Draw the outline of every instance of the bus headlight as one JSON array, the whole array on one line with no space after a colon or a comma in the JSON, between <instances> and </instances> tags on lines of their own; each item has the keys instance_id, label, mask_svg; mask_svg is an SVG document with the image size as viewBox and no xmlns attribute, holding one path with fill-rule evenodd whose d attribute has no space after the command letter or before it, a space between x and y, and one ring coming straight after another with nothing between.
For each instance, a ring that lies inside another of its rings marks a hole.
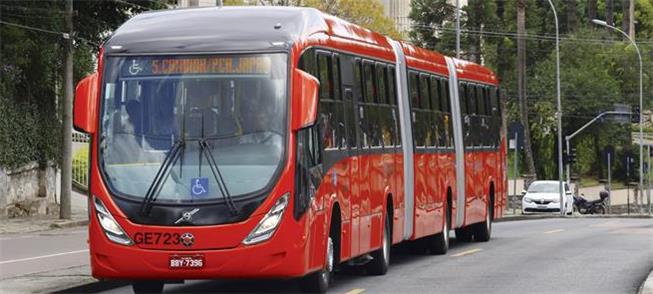
<instances>
[{"instance_id":1,"label":"bus headlight","mask_svg":"<svg viewBox=\"0 0 653 294\"><path fill-rule=\"evenodd\" d=\"M113 242L123 245L127 245L128 246L133 244L132 240L131 240L120 226L115 220L98 197L94 196L94 205L99 222L107 238Z\"/></svg>"},{"instance_id":2,"label":"bus headlight","mask_svg":"<svg viewBox=\"0 0 653 294\"><path fill-rule=\"evenodd\" d=\"M288 204L289 194L288 192L278 199L278 200L272 207L270 210L257 225L251 233L244 239L242 243L246 245L250 245L254 244L270 239L276 230L281 221L286 208Z\"/></svg>"}]
</instances>

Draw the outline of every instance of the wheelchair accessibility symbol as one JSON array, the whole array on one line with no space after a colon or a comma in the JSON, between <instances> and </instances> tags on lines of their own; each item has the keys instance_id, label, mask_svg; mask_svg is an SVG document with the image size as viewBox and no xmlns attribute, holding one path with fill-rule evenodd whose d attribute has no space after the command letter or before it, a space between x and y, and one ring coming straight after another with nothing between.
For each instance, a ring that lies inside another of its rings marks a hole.
<instances>
[{"instance_id":1,"label":"wheelchair accessibility symbol","mask_svg":"<svg viewBox=\"0 0 653 294\"><path fill-rule=\"evenodd\" d=\"M204 196L208 194L208 178L192 178L191 181L191 195L194 197L199 197Z\"/></svg>"}]
</instances>

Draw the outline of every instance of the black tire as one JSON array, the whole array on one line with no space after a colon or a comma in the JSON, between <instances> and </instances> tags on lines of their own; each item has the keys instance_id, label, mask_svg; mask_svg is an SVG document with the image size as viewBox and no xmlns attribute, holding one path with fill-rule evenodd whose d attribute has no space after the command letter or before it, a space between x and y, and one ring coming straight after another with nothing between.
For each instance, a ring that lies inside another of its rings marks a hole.
<instances>
[{"instance_id":1,"label":"black tire","mask_svg":"<svg viewBox=\"0 0 653 294\"><path fill-rule=\"evenodd\" d=\"M327 290L331 281L333 271L335 264L333 237L330 235L327 240L326 253L326 263L324 268L316 272L309 274L302 279L301 284L301 288L303 292L308 293L326 293Z\"/></svg>"},{"instance_id":2,"label":"black tire","mask_svg":"<svg viewBox=\"0 0 653 294\"><path fill-rule=\"evenodd\" d=\"M592 214L605 214L606 212L606 210L604 206L602 205L596 205L592 210Z\"/></svg>"},{"instance_id":3,"label":"black tire","mask_svg":"<svg viewBox=\"0 0 653 294\"><path fill-rule=\"evenodd\" d=\"M132 283L132 288L134 293L161 293L164 287L164 282L162 281L136 281Z\"/></svg>"},{"instance_id":4,"label":"black tire","mask_svg":"<svg viewBox=\"0 0 653 294\"><path fill-rule=\"evenodd\" d=\"M379 249L371 253L373 260L366 264L366 268L368 273L372 275L385 275L387 272L389 267L391 244L392 244L390 228L390 221L386 214L384 221L384 225L382 245Z\"/></svg>"},{"instance_id":5,"label":"black tire","mask_svg":"<svg viewBox=\"0 0 653 294\"><path fill-rule=\"evenodd\" d=\"M474 240L478 242L485 242L489 241L491 237L492 225L493 207L489 204L486 209L486 217L484 222L475 224L474 223L473 228Z\"/></svg>"},{"instance_id":6,"label":"black tire","mask_svg":"<svg viewBox=\"0 0 653 294\"><path fill-rule=\"evenodd\" d=\"M444 224L442 232L428 237L424 239L426 249L429 254L436 255L446 254L448 250L449 244L449 231L450 227L449 223L450 213L448 206L445 211Z\"/></svg>"},{"instance_id":7,"label":"black tire","mask_svg":"<svg viewBox=\"0 0 653 294\"><path fill-rule=\"evenodd\" d=\"M456 231L455 232L455 237L458 242L468 242L472 241L473 237L473 234L471 226L465 226L454 230Z\"/></svg>"}]
</instances>

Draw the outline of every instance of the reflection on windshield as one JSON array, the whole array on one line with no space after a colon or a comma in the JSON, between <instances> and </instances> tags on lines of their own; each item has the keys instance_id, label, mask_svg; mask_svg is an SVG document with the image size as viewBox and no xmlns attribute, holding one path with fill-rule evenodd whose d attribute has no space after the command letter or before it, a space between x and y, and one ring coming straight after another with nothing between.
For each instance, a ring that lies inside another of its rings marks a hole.
<instances>
[{"instance_id":1,"label":"reflection on windshield","mask_svg":"<svg viewBox=\"0 0 653 294\"><path fill-rule=\"evenodd\" d=\"M201 157L199 139L207 139L208 148L218 164L230 193L235 197L262 189L270 182L281 163L285 136L284 126L287 106L286 91L287 76L286 55L282 54L181 57L109 57L104 86L101 152L102 165L110 187L120 193L143 198L165 157L175 142L182 140L195 140L186 143L180 158L174 163L160 188L159 199L183 201L222 198L205 156ZM193 188L202 182L201 193L193 193Z\"/></svg>"},{"instance_id":2,"label":"reflection on windshield","mask_svg":"<svg viewBox=\"0 0 653 294\"><path fill-rule=\"evenodd\" d=\"M533 182L529 187L528 192L533 193L559 193L559 184L557 183L543 183Z\"/></svg>"}]
</instances>

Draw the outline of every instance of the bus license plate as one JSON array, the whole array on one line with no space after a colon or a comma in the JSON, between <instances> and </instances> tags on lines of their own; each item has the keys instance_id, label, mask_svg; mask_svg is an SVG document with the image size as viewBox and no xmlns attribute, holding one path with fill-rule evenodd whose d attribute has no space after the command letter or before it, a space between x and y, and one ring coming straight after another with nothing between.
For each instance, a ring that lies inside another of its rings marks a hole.
<instances>
[{"instance_id":1,"label":"bus license plate","mask_svg":"<svg viewBox=\"0 0 653 294\"><path fill-rule=\"evenodd\" d=\"M174 269L199 269L204 267L205 260L203 255L198 254L194 255L169 255L169 268Z\"/></svg>"}]
</instances>

